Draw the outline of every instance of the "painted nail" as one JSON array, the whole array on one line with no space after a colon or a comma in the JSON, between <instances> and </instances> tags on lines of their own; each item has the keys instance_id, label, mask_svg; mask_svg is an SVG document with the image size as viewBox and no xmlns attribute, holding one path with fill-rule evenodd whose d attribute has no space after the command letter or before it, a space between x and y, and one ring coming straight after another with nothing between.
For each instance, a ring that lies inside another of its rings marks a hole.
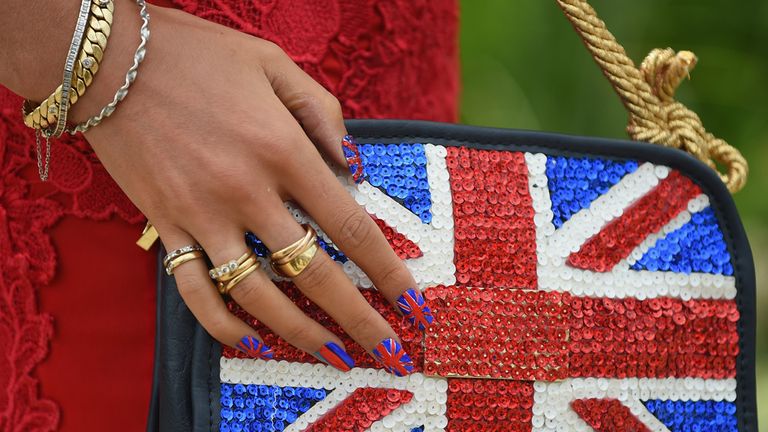
<instances>
[{"instance_id":1,"label":"painted nail","mask_svg":"<svg viewBox=\"0 0 768 432\"><path fill-rule=\"evenodd\" d=\"M397 301L397 305L402 313L412 324L417 326L419 330L424 331L434 320L432 313L420 291L410 288L401 295Z\"/></svg>"},{"instance_id":2,"label":"painted nail","mask_svg":"<svg viewBox=\"0 0 768 432\"><path fill-rule=\"evenodd\" d=\"M344 372L350 371L355 365L354 360L340 346L333 342L327 343L316 352L313 355L317 358L325 363L338 369Z\"/></svg>"},{"instance_id":3,"label":"painted nail","mask_svg":"<svg viewBox=\"0 0 768 432\"><path fill-rule=\"evenodd\" d=\"M397 376L404 376L410 374L414 368L412 360L397 341L391 338L386 338L373 349L373 353L377 360L382 363L387 371Z\"/></svg>"},{"instance_id":4,"label":"painted nail","mask_svg":"<svg viewBox=\"0 0 768 432\"><path fill-rule=\"evenodd\" d=\"M352 135L345 135L342 140L342 150L354 182L360 184L363 180L363 168L362 161L356 141Z\"/></svg>"},{"instance_id":5,"label":"painted nail","mask_svg":"<svg viewBox=\"0 0 768 432\"><path fill-rule=\"evenodd\" d=\"M271 348L256 338L251 336L245 336L237 343L236 348L242 352L253 358L260 359L273 359L273 352Z\"/></svg>"}]
</instances>

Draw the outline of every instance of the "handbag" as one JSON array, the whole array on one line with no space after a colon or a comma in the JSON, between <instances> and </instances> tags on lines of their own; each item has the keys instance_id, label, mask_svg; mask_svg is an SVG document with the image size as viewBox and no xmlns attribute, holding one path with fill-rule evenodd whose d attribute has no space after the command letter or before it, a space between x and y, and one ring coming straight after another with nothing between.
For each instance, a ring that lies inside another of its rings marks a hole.
<instances>
[{"instance_id":1,"label":"handbag","mask_svg":"<svg viewBox=\"0 0 768 432\"><path fill-rule=\"evenodd\" d=\"M358 185L339 177L380 226L395 251L404 259L431 305L436 322L423 334L405 324L352 261L348 260L300 209L292 209L297 221L314 225L325 249L399 334L416 367L412 375L397 378L385 372L323 312L306 300L289 281L277 279L277 285L311 317L340 336L358 366L345 374L286 344L233 304L230 309L257 329L274 351L274 360L253 360L215 342L199 325L181 300L172 277L158 271L157 341L153 393L148 430L241 432L248 431L757 431L755 388L755 276L749 244L729 191L742 187L747 166L736 150L706 132L696 116L671 96L693 61L691 55L656 50L638 70L585 1L561 0L560 5L629 109L631 141L403 120L351 120L346 127L357 138L364 181ZM728 168L719 176L710 157ZM258 255L265 256L262 245L251 243Z\"/></svg>"}]
</instances>

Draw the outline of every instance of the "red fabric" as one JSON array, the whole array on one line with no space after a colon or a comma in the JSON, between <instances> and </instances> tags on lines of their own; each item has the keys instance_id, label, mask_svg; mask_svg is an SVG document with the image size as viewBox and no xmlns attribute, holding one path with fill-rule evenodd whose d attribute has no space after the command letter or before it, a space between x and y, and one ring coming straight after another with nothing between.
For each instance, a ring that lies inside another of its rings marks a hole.
<instances>
[{"instance_id":1,"label":"red fabric","mask_svg":"<svg viewBox=\"0 0 768 432\"><path fill-rule=\"evenodd\" d=\"M22 124L19 114L21 99L0 86L0 347L0 431L38 431L143 430L148 406L153 350L155 270L153 253L144 253L134 245L143 217L109 177L81 136L54 141L51 180L43 185L37 178L33 133ZM175 6L202 17L278 43L314 78L340 98L347 118L401 118L455 121L458 112L457 1L397 0L155 0L156 4Z\"/></svg>"}]
</instances>

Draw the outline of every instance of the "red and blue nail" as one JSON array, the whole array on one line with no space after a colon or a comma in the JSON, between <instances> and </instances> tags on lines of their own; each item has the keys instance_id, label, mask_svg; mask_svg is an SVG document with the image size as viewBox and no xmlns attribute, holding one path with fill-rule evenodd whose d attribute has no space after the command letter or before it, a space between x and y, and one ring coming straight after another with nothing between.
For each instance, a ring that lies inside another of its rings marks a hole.
<instances>
[{"instance_id":1,"label":"red and blue nail","mask_svg":"<svg viewBox=\"0 0 768 432\"><path fill-rule=\"evenodd\" d=\"M253 336L245 336L237 343L236 348L250 357L258 359L273 359L273 352L271 348Z\"/></svg>"},{"instance_id":2,"label":"red and blue nail","mask_svg":"<svg viewBox=\"0 0 768 432\"><path fill-rule=\"evenodd\" d=\"M327 343L316 352L313 355L317 358L325 363L338 369L344 372L350 371L355 365L354 361L347 352L334 342Z\"/></svg>"},{"instance_id":3,"label":"red and blue nail","mask_svg":"<svg viewBox=\"0 0 768 432\"><path fill-rule=\"evenodd\" d=\"M362 160L357 144L353 136L347 135L342 138L342 147L345 158L354 182L360 184L363 180L364 176Z\"/></svg>"},{"instance_id":4,"label":"red and blue nail","mask_svg":"<svg viewBox=\"0 0 768 432\"><path fill-rule=\"evenodd\" d=\"M420 291L412 288L404 292L397 300L397 306L405 317L414 325L423 331L433 323L434 319L432 313Z\"/></svg>"},{"instance_id":5,"label":"red and blue nail","mask_svg":"<svg viewBox=\"0 0 768 432\"><path fill-rule=\"evenodd\" d=\"M400 377L408 375L412 372L414 368L412 360L409 356L403 349L399 342L391 338L387 338L377 345L372 351L375 357L385 368L389 372Z\"/></svg>"}]
</instances>

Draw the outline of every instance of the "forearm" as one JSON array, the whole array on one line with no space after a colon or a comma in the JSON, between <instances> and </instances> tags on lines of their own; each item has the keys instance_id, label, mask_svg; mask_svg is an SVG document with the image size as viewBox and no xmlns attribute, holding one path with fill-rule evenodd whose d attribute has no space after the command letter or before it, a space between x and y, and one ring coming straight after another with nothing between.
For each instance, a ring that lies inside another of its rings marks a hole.
<instances>
[{"instance_id":1,"label":"forearm","mask_svg":"<svg viewBox=\"0 0 768 432\"><path fill-rule=\"evenodd\" d=\"M21 96L36 101L44 100L61 83L64 64L75 27L80 1L74 0L5 0L0 18L0 83ZM109 101L115 90L121 85L124 73L130 66L135 48L139 40L138 30L140 25L137 6L133 0L110 0L116 3L111 35L99 71L85 97L72 108L69 118L74 122L81 121L94 114L98 107Z\"/></svg>"}]
</instances>

